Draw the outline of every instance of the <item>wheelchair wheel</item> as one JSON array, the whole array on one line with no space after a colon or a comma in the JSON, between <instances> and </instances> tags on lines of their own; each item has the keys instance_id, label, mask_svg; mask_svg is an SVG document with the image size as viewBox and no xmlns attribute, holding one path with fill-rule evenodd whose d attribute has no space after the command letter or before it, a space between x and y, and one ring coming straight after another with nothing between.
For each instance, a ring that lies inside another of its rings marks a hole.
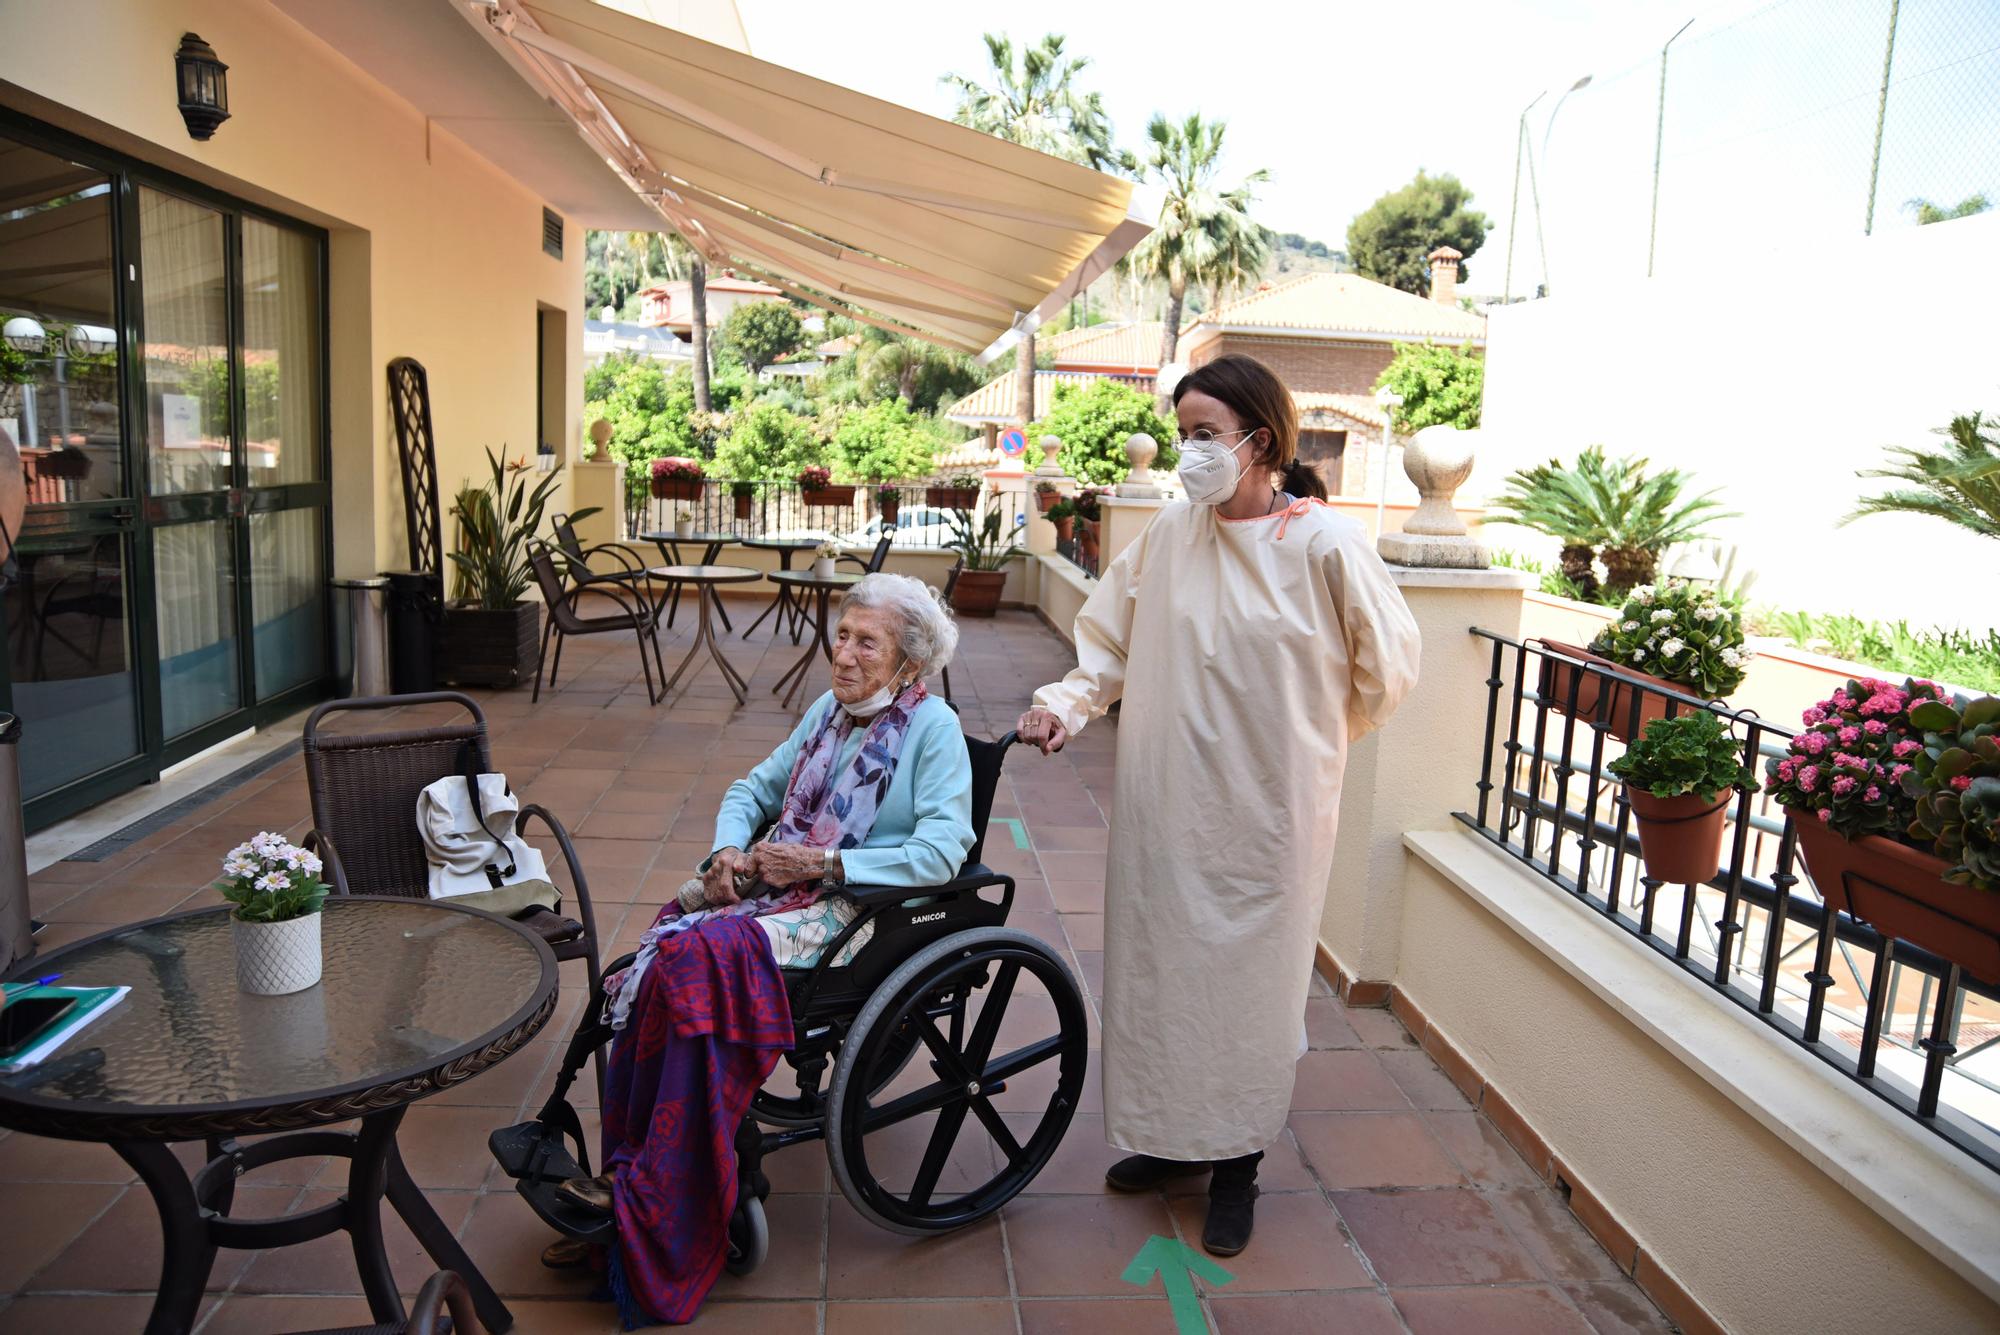
<instances>
[{"instance_id":1,"label":"wheelchair wheel","mask_svg":"<svg viewBox=\"0 0 2000 1335\"><path fill-rule=\"evenodd\" d=\"M769 1229L763 1202L746 1189L731 1216L728 1227L728 1249L724 1268L728 1273L738 1276L748 1275L758 1268L769 1255Z\"/></svg>"},{"instance_id":2,"label":"wheelchair wheel","mask_svg":"<svg viewBox=\"0 0 2000 1335\"><path fill-rule=\"evenodd\" d=\"M987 927L953 934L911 957L874 991L846 1035L829 1089L826 1140L830 1165L842 1192L858 1211L886 1229L915 1236L948 1231L989 1216L1026 1187L1052 1156L1076 1110L1087 1068L1087 1023L1082 996L1066 964L1039 939L1015 928ZM928 1083L896 1079L912 1034L917 1071L928 1065ZM1014 1106L1004 1118L993 1099L1017 1083ZM1046 1097L1037 1093L1053 1077Z\"/></svg>"}]
</instances>

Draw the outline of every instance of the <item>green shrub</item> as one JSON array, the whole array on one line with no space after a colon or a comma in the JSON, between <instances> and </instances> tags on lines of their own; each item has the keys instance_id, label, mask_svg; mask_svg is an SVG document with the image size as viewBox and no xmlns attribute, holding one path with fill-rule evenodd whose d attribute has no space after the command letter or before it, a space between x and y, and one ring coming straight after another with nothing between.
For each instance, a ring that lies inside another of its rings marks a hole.
<instances>
[{"instance_id":1,"label":"green shrub","mask_svg":"<svg viewBox=\"0 0 2000 1335\"><path fill-rule=\"evenodd\" d=\"M913 414L900 399L887 399L846 414L834 431L831 450L837 478L844 482L912 479L927 476L933 470L937 441L922 419Z\"/></svg>"},{"instance_id":2,"label":"green shrub","mask_svg":"<svg viewBox=\"0 0 2000 1335\"><path fill-rule=\"evenodd\" d=\"M1179 435L1174 425L1155 411L1153 397L1119 381L1099 378L1085 385L1059 384L1055 389L1049 415L1030 429L1030 439L1053 433L1064 443L1058 460L1068 474L1088 484L1102 485L1122 482L1131 468L1124 447L1131 434L1148 433L1161 447L1153 468L1165 471L1178 466L1173 443Z\"/></svg>"},{"instance_id":3,"label":"green shrub","mask_svg":"<svg viewBox=\"0 0 2000 1335\"><path fill-rule=\"evenodd\" d=\"M1455 348L1426 344L1396 344L1393 360L1377 380L1375 389L1390 388L1404 398L1395 412L1396 431L1408 434L1432 425L1447 425L1468 430L1480 426L1484 365L1483 357L1471 348Z\"/></svg>"},{"instance_id":4,"label":"green shrub","mask_svg":"<svg viewBox=\"0 0 2000 1335\"><path fill-rule=\"evenodd\" d=\"M1711 803L1719 794L1755 783L1754 773L1742 763L1738 744L1719 715L1703 712L1650 721L1641 737L1629 742L1626 752L1609 763L1610 772L1630 786L1664 799L1694 794Z\"/></svg>"},{"instance_id":5,"label":"green shrub","mask_svg":"<svg viewBox=\"0 0 2000 1335\"><path fill-rule=\"evenodd\" d=\"M823 463L825 450L807 422L780 406L756 403L738 414L732 432L716 449L716 474L730 478L758 480L795 477L805 467Z\"/></svg>"}]
</instances>

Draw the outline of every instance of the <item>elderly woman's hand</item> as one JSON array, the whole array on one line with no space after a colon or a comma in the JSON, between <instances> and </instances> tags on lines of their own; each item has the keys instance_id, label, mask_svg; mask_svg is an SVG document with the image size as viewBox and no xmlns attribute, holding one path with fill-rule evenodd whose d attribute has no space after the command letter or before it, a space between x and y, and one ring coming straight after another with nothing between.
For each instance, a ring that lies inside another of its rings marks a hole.
<instances>
[{"instance_id":1,"label":"elderly woman's hand","mask_svg":"<svg viewBox=\"0 0 2000 1335\"><path fill-rule=\"evenodd\" d=\"M750 866L760 880L772 886L789 886L802 881L817 880L823 875L825 864L824 850L802 844L765 842L758 844L751 856Z\"/></svg>"},{"instance_id":2,"label":"elderly woman's hand","mask_svg":"<svg viewBox=\"0 0 2000 1335\"><path fill-rule=\"evenodd\" d=\"M720 907L737 903L740 898L736 891L736 877L752 868L753 858L738 848L728 847L715 853L703 878L704 897L708 905Z\"/></svg>"}]
</instances>

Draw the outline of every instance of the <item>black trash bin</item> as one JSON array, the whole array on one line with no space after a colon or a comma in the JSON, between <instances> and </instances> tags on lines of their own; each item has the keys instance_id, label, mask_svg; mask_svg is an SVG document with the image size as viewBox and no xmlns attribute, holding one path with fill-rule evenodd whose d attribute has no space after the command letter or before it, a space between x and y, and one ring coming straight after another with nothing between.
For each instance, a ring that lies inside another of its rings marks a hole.
<instances>
[{"instance_id":1,"label":"black trash bin","mask_svg":"<svg viewBox=\"0 0 2000 1335\"><path fill-rule=\"evenodd\" d=\"M436 690L436 647L442 619L443 598L441 577L425 572L385 571L389 584L390 684L395 695Z\"/></svg>"}]
</instances>

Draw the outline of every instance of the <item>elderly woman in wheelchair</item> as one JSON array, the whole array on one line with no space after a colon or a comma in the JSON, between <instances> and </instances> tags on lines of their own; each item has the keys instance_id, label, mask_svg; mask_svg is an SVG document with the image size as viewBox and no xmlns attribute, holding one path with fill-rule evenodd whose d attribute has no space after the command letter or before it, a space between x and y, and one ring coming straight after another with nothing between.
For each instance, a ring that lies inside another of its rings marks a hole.
<instances>
[{"instance_id":1,"label":"elderly woman in wheelchair","mask_svg":"<svg viewBox=\"0 0 2000 1335\"><path fill-rule=\"evenodd\" d=\"M631 964L607 974L602 999L578 1036L542 1121L550 1123L571 1077L608 1030L611 1044L603 1098L603 1171L580 1170L538 1198L523 1172L522 1193L568 1237L543 1254L553 1268L586 1263L591 1243L608 1243L610 1286L630 1324L689 1320L723 1268L745 1274L764 1252L762 1154L823 1136L842 1191L877 1222L908 1233L946 1231L990 1214L1028 1182L1053 1152L1079 1097L1087 1038L1080 997L1061 959L1031 936L1002 927L1014 886L975 861L1004 746L966 739L949 704L927 693L922 678L950 660L958 630L924 584L908 577L874 573L846 593L833 652L832 690L809 707L795 731L722 798L711 854L647 931ZM999 1021L1024 970L1056 1000L1053 1037L994 1059ZM962 1196L936 1191L968 1115L1002 1147L1008 1166ZM1047 1063L1060 1068L1041 1118L1018 1134L991 1105L1009 1075ZM936 1115L913 1174L868 1137ZM876 1101L922 1047L934 1080L909 1094ZM796 1099L763 1088L783 1054L799 1072Z\"/></svg>"}]
</instances>

